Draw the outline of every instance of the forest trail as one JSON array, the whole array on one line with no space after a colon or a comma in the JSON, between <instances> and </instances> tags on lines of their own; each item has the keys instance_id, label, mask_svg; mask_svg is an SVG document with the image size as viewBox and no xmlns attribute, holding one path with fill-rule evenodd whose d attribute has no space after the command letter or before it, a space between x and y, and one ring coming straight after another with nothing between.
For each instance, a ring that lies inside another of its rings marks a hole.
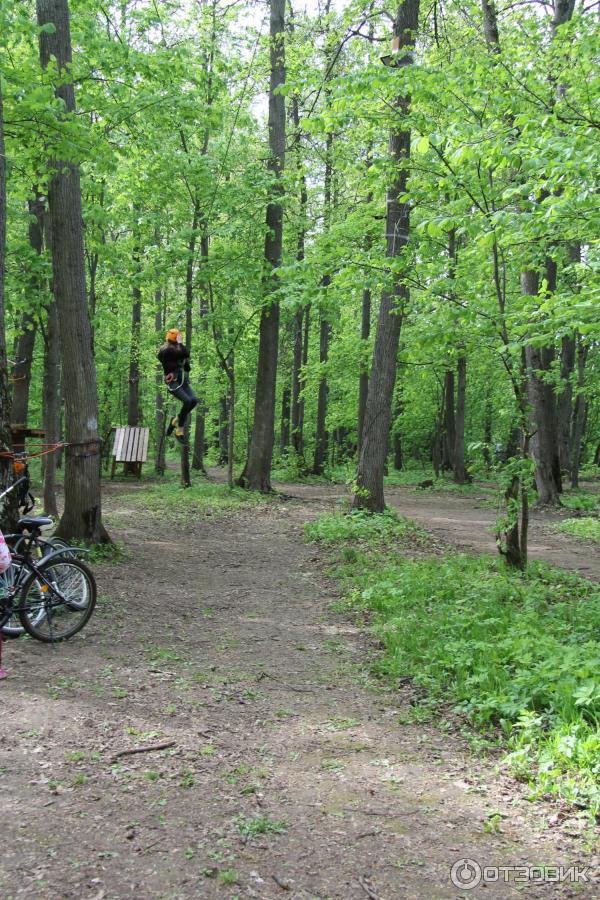
<instances>
[{"instance_id":1,"label":"forest trail","mask_svg":"<svg viewBox=\"0 0 600 900\"><path fill-rule=\"evenodd\" d=\"M303 523L336 505L342 490L292 486L296 498L246 508L219 518L169 523L136 504L137 485L113 484L106 491L106 510L111 533L125 542L132 557L122 564L97 566L101 599L98 611L82 635L53 649L26 640L8 644L5 661L11 676L1 686L0 783L3 810L0 897L89 900L219 898L379 900L457 897L449 874L453 862L466 856L489 866L589 863L579 841L567 833L575 826L541 830L557 808L525 801L526 789L494 773L492 764L476 758L458 732L443 733L427 725L405 723L414 697L410 687L393 691L368 674L375 649L366 635L329 607L336 590L324 571L324 553L303 542ZM594 886L531 885L527 897L594 896ZM501 882L470 891L468 896L508 898L520 892ZM172 749L114 758L119 751L173 741Z\"/></svg>"},{"instance_id":2,"label":"forest trail","mask_svg":"<svg viewBox=\"0 0 600 900\"><path fill-rule=\"evenodd\" d=\"M385 490L386 503L400 514L412 520L450 548L465 552L497 554L495 535L498 512L484 488L480 496L473 494L462 495L448 492L421 490L410 487L387 486ZM600 556L597 545L554 530L556 524L577 514L571 510L533 509L531 513L529 536L529 559L547 561L561 568L574 571L589 579L600 581ZM320 503L325 497L332 503L342 503L351 497L346 485L316 485L274 482L274 487L285 494L309 503ZM221 470L213 469L210 476L224 481Z\"/></svg>"}]
</instances>

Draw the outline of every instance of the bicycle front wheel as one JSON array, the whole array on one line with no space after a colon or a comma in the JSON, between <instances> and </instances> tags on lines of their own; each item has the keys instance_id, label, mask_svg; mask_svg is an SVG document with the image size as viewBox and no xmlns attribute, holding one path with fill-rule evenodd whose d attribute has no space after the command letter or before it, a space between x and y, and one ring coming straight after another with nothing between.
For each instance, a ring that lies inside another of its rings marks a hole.
<instances>
[{"instance_id":1,"label":"bicycle front wheel","mask_svg":"<svg viewBox=\"0 0 600 900\"><path fill-rule=\"evenodd\" d=\"M66 559L61 557L41 564L24 585L19 598L19 617L24 628L33 637L43 642L52 643L68 639L81 630L89 620L95 607L97 594L95 579L92 572L80 560Z\"/></svg>"}]
</instances>

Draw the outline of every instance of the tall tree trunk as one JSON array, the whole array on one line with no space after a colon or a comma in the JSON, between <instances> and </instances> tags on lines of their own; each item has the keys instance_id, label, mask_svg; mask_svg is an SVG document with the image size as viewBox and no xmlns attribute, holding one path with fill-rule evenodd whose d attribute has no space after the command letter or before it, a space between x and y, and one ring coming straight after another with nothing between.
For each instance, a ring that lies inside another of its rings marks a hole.
<instances>
[{"instance_id":1,"label":"tall tree trunk","mask_svg":"<svg viewBox=\"0 0 600 900\"><path fill-rule=\"evenodd\" d=\"M399 426L398 421L403 411L403 400L401 392L399 390L397 394L395 410L395 424L393 434L394 470L401 471L403 467L403 457L402 434Z\"/></svg>"},{"instance_id":2,"label":"tall tree trunk","mask_svg":"<svg viewBox=\"0 0 600 900\"><path fill-rule=\"evenodd\" d=\"M199 226L200 214L200 205L197 197L194 201L193 211L192 230L188 245L188 255L186 269L186 305L185 328L185 345L191 356L193 328L194 263L197 237L197 230ZM190 460L190 438L192 417L188 416L184 428L184 440L181 449L181 480L184 487L191 487Z\"/></svg>"},{"instance_id":3,"label":"tall tree trunk","mask_svg":"<svg viewBox=\"0 0 600 900\"><path fill-rule=\"evenodd\" d=\"M194 443L192 462L192 468L206 475L204 459L206 438L205 439L207 407L205 397L205 373L201 370L196 376L199 387L199 402L196 408L195 420ZM200 333L202 340L208 331L208 321L209 303L208 299L209 283L204 282L199 307ZM200 261L201 269L205 269L208 264L209 254L209 237L206 229L208 224L203 222L203 229L200 240ZM205 146L208 147L208 132L205 136Z\"/></svg>"},{"instance_id":4,"label":"tall tree trunk","mask_svg":"<svg viewBox=\"0 0 600 900\"><path fill-rule=\"evenodd\" d=\"M48 307L44 340L43 408L43 425L46 443L56 445L61 439L61 412L62 392L61 388L60 339L57 311L52 281L49 286L52 297ZM59 515L56 497L56 473L60 459L60 452L52 452L43 457L43 486L44 508L47 515L55 517ZM43 216L43 239L48 253L52 257L52 235L49 211L46 209Z\"/></svg>"},{"instance_id":5,"label":"tall tree trunk","mask_svg":"<svg viewBox=\"0 0 600 900\"><path fill-rule=\"evenodd\" d=\"M300 307L295 311L293 332L294 338L291 400L291 439L294 452L299 456L303 455L302 403L301 396L301 369L303 362L303 330L304 308ZM305 253L306 210L308 201L307 183L301 157L302 135L300 124L298 99L296 95L292 99L292 115L295 131L295 144L298 156L299 182L299 225L296 258L299 263L304 261Z\"/></svg>"},{"instance_id":6,"label":"tall tree trunk","mask_svg":"<svg viewBox=\"0 0 600 900\"><path fill-rule=\"evenodd\" d=\"M368 288L363 289L361 307L361 343L362 341L359 380L359 387L357 433L357 456L360 457L362 446L362 437L369 383L368 362L366 355L362 353L366 348L370 336L371 324L371 290Z\"/></svg>"},{"instance_id":7,"label":"tall tree trunk","mask_svg":"<svg viewBox=\"0 0 600 900\"><path fill-rule=\"evenodd\" d=\"M21 320L21 325L15 348L15 364L13 370L14 385L13 389L12 416L14 422L27 425L28 419L30 385L31 381L31 373L37 326L36 316L31 312L25 312ZM30 247L39 258L43 248L43 226L44 204L42 199L36 194L36 199L30 199L28 205L30 218L28 232ZM41 291L41 278L35 270L30 279L30 286L31 292L30 301L35 299L39 302ZM15 450L24 450L24 444L19 446L15 445Z\"/></svg>"},{"instance_id":8,"label":"tall tree trunk","mask_svg":"<svg viewBox=\"0 0 600 900\"><path fill-rule=\"evenodd\" d=\"M218 461L219 465L226 465L228 462L228 439L229 405L227 393L227 388L220 398L219 405L219 454Z\"/></svg>"},{"instance_id":9,"label":"tall tree trunk","mask_svg":"<svg viewBox=\"0 0 600 900\"><path fill-rule=\"evenodd\" d=\"M140 280L142 272L141 267L141 250L139 226L137 219L139 215L139 209L134 207L134 215L136 219L134 226L133 267L132 290L131 342L130 351L129 377L128 410L127 424L131 427L137 427L140 423L140 343L142 296Z\"/></svg>"},{"instance_id":10,"label":"tall tree trunk","mask_svg":"<svg viewBox=\"0 0 600 900\"><path fill-rule=\"evenodd\" d=\"M400 274L395 272L392 289L386 288L382 293L362 437L362 445L357 474L357 488L354 498L354 506L381 513L385 507L383 487L384 470L386 462L402 315L410 294ZM406 199L410 150L410 130L395 131L391 133L389 151L395 174L387 195L386 233L387 239L386 256L391 259L401 256L409 238L410 207ZM410 64L413 59L410 49L414 44L418 26L419 0L405 0L399 6L394 25L394 36L398 38L400 65ZM410 96L400 95L395 104L400 122L406 121L410 105Z\"/></svg>"},{"instance_id":11,"label":"tall tree trunk","mask_svg":"<svg viewBox=\"0 0 600 900\"><path fill-rule=\"evenodd\" d=\"M458 370L455 427L454 460L454 481L459 484L466 484L469 480L465 464L465 406L467 371L467 364L465 352L460 350L458 358Z\"/></svg>"},{"instance_id":12,"label":"tall tree trunk","mask_svg":"<svg viewBox=\"0 0 600 900\"><path fill-rule=\"evenodd\" d=\"M585 368L588 351L588 346L584 345L579 336L577 350L577 389L572 420L572 427L571 442L572 453L570 474L572 487L576 489L579 485L579 473L583 440L587 416L587 401L583 391L585 384Z\"/></svg>"},{"instance_id":13,"label":"tall tree trunk","mask_svg":"<svg viewBox=\"0 0 600 900\"><path fill-rule=\"evenodd\" d=\"M543 373L548 370L542 349L529 346L525 350L527 369L527 384L530 407L530 431L532 435L531 448L535 464L535 476L540 505L560 505L559 488L556 482L556 471L557 449L555 438L555 406L552 388L543 381ZM538 273L533 270L525 270L520 277L524 295L537 296L539 284Z\"/></svg>"},{"instance_id":14,"label":"tall tree trunk","mask_svg":"<svg viewBox=\"0 0 600 900\"><path fill-rule=\"evenodd\" d=\"M10 428L11 418L11 406L8 379L8 371L6 347L4 299L6 235L6 212L7 208L6 187L6 163L4 139L2 85L0 80L0 452L9 454L12 449L12 440ZM12 532L16 517L16 505L14 491L0 502L0 528ZM11 483L13 469L11 458L0 455L0 493Z\"/></svg>"},{"instance_id":15,"label":"tall tree trunk","mask_svg":"<svg viewBox=\"0 0 600 900\"><path fill-rule=\"evenodd\" d=\"M566 335L562 337L560 362L562 389L556 400L559 456L561 471L570 472L571 466L571 438L573 407L573 390L572 377L575 366L576 342L576 335Z\"/></svg>"},{"instance_id":16,"label":"tall tree trunk","mask_svg":"<svg viewBox=\"0 0 600 900\"><path fill-rule=\"evenodd\" d=\"M43 424L46 442L51 445L57 444L60 439L60 342L58 327L56 305L53 299L48 308L45 337L43 391ZM56 498L56 478L57 458L55 453L48 453L44 459L44 481L43 486L44 510L47 515L58 516L58 510Z\"/></svg>"},{"instance_id":17,"label":"tall tree trunk","mask_svg":"<svg viewBox=\"0 0 600 900\"><path fill-rule=\"evenodd\" d=\"M163 373L162 366L159 361L156 367L155 383L156 387L155 398L155 472L160 476L164 475L166 468L165 428L166 420ZM162 343L164 337L165 321L162 290L159 286L155 291L155 330L157 337L157 343Z\"/></svg>"},{"instance_id":18,"label":"tall tree trunk","mask_svg":"<svg viewBox=\"0 0 600 900\"><path fill-rule=\"evenodd\" d=\"M285 385L282 392L281 409L280 440L280 455L283 456L287 453L290 445L290 424L291 402L291 385Z\"/></svg>"},{"instance_id":19,"label":"tall tree trunk","mask_svg":"<svg viewBox=\"0 0 600 900\"><path fill-rule=\"evenodd\" d=\"M281 261L283 230L283 174L285 151L285 110L284 97L279 89L285 84L285 0L270 0L270 61L271 69L269 95L269 140L270 154L268 169L273 179L272 198L267 207L265 249L264 305L260 320L258 357L253 428L246 465L239 481L242 486L263 492L271 491L270 474L274 441L275 398L279 333L279 304L274 295L278 285L278 268Z\"/></svg>"},{"instance_id":20,"label":"tall tree trunk","mask_svg":"<svg viewBox=\"0 0 600 900\"><path fill-rule=\"evenodd\" d=\"M328 388L327 378L324 367L328 359L331 326L322 311L320 325L320 337L319 358L321 369L318 391L316 428L315 437L315 452L312 473L316 475L322 475L324 470L327 456L329 437L326 427ZM326 288L330 281L329 276L325 276L322 285Z\"/></svg>"},{"instance_id":21,"label":"tall tree trunk","mask_svg":"<svg viewBox=\"0 0 600 900\"><path fill-rule=\"evenodd\" d=\"M443 440L442 469L446 471L452 470L454 466L454 452L456 436L455 409L455 382L453 370L448 370L445 375L444 395Z\"/></svg>"},{"instance_id":22,"label":"tall tree trunk","mask_svg":"<svg viewBox=\"0 0 600 900\"><path fill-rule=\"evenodd\" d=\"M80 179L78 166L66 160L52 159L49 164L54 173L49 184L48 201L52 231L53 284L61 338L62 366L65 403L65 429L68 446L66 454L64 509L57 533L67 539L78 539L94 544L110 540L102 523L100 481L100 443L98 435L98 420L95 361L92 352L92 339L86 293L86 288ZM52 56L56 59L58 74L57 97L62 101L66 114L70 116L75 112L75 95L70 73L71 53L68 0L37 0L38 25L54 25L54 33L43 30L40 34L40 56L42 67L46 68ZM59 73L65 73L66 79L61 82Z\"/></svg>"},{"instance_id":23,"label":"tall tree trunk","mask_svg":"<svg viewBox=\"0 0 600 900\"><path fill-rule=\"evenodd\" d=\"M294 318L294 332L292 382L291 411L291 440L293 451L301 457L303 451L303 436L300 424L301 382L302 351L303 343L303 327L304 309L301 307L296 310Z\"/></svg>"},{"instance_id":24,"label":"tall tree trunk","mask_svg":"<svg viewBox=\"0 0 600 900\"><path fill-rule=\"evenodd\" d=\"M493 409L492 398L488 395L485 400L483 430L483 458L486 469L490 469L492 458L492 441Z\"/></svg>"}]
</instances>

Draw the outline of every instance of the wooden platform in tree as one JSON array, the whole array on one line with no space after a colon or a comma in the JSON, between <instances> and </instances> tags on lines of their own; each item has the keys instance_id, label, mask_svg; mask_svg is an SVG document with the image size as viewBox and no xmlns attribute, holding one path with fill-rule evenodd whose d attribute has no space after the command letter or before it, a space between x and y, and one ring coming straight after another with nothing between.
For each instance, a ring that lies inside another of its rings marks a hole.
<instances>
[{"instance_id":1,"label":"wooden platform in tree","mask_svg":"<svg viewBox=\"0 0 600 900\"><path fill-rule=\"evenodd\" d=\"M27 438L45 438L45 430L37 428L30 428L23 424L14 423L10 425L13 441L22 441Z\"/></svg>"},{"instance_id":2,"label":"wooden platform in tree","mask_svg":"<svg viewBox=\"0 0 600 900\"><path fill-rule=\"evenodd\" d=\"M115 437L112 452L113 460L111 474L112 479L115 474L117 463L124 463L124 474L136 474L138 478L141 477L142 466L147 459L149 436L149 428L140 427L118 426L115 429Z\"/></svg>"}]
</instances>

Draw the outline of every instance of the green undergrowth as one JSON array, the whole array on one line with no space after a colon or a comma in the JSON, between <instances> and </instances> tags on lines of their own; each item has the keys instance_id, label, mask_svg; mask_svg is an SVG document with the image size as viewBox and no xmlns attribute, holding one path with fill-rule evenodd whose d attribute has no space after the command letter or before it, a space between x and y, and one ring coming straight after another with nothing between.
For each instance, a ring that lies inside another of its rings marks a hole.
<instances>
[{"instance_id":1,"label":"green undergrowth","mask_svg":"<svg viewBox=\"0 0 600 900\"><path fill-rule=\"evenodd\" d=\"M544 564L532 564L524 576L510 572L499 559L454 555L415 559L392 547L392 533L406 534L407 524L387 513L383 516L346 517L336 524L330 515L306 527L307 539L340 546L334 573L345 586L345 606L370 621L385 650L373 665L380 674L395 681L408 677L422 689L427 702L447 710L449 705L467 718L470 726L508 750L504 763L518 777L531 783L534 795L549 794L589 808L594 816L600 811L600 590L597 585Z\"/></svg>"},{"instance_id":2,"label":"green undergrowth","mask_svg":"<svg viewBox=\"0 0 600 900\"><path fill-rule=\"evenodd\" d=\"M216 517L243 506L269 502L269 496L236 487L230 490L227 484L210 482L203 478L196 477L191 487L183 488L179 481L179 477L173 473L167 473L164 480L155 482L127 495L126 504L138 507L169 522L185 524L199 517Z\"/></svg>"},{"instance_id":3,"label":"green undergrowth","mask_svg":"<svg viewBox=\"0 0 600 900\"><path fill-rule=\"evenodd\" d=\"M600 519L592 517L583 517L579 518L573 518L567 519L555 526L556 530L566 533L575 537L600 543Z\"/></svg>"},{"instance_id":4,"label":"green undergrowth","mask_svg":"<svg viewBox=\"0 0 600 900\"><path fill-rule=\"evenodd\" d=\"M350 541L373 546L388 546L399 539L420 536L425 537L425 533L409 520L398 516L391 510L379 515L372 515L359 509L345 515L337 514L327 515L305 525L305 533L308 541L320 542L327 545Z\"/></svg>"}]
</instances>

